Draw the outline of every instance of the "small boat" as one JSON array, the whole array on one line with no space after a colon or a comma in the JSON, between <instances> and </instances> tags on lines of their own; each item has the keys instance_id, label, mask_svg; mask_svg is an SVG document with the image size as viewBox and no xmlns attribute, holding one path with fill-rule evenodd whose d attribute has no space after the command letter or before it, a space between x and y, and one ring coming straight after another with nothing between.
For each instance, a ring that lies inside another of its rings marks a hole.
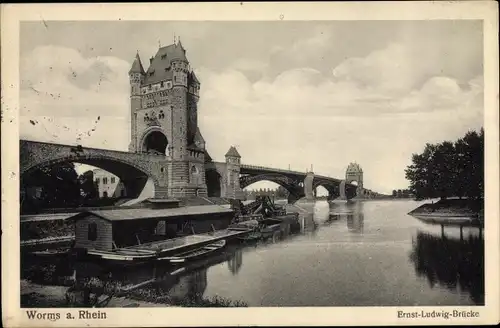
<instances>
[{"instance_id":1,"label":"small boat","mask_svg":"<svg viewBox=\"0 0 500 328\"><path fill-rule=\"evenodd\" d=\"M152 260L156 258L158 254L154 251L137 249L119 249L112 251L105 251L92 249L87 251L87 256L116 263L140 263Z\"/></svg>"},{"instance_id":2,"label":"small boat","mask_svg":"<svg viewBox=\"0 0 500 328\"><path fill-rule=\"evenodd\" d=\"M70 249L45 249L47 250L35 251L29 253L32 255L38 257L62 257L66 256L70 254Z\"/></svg>"},{"instance_id":3,"label":"small boat","mask_svg":"<svg viewBox=\"0 0 500 328\"><path fill-rule=\"evenodd\" d=\"M226 240L219 240L219 241L212 243L196 249L177 254L173 256L161 257L158 258L159 261L168 261L172 264L176 264L194 261L207 256L220 250L226 245Z\"/></svg>"},{"instance_id":4,"label":"small boat","mask_svg":"<svg viewBox=\"0 0 500 328\"><path fill-rule=\"evenodd\" d=\"M239 237L240 240L247 241L265 240L273 236L277 233L281 233L281 227L282 221L275 219L265 219L258 221L248 221L253 223L253 231L243 236ZM255 222L258 224L255 226ZM241 224L246 222L242 222Z\"/></svg>"}]
</instances>

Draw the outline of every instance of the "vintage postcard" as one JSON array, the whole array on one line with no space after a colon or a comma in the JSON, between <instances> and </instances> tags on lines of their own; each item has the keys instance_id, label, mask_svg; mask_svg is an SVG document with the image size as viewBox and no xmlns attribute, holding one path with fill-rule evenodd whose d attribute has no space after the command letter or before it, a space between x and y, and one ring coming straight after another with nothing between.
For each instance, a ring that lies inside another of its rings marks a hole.
<instances>
[{"instance_id":1,"label":"vintage postcard","mask_svg":"<svg viewBox=\"0 0 500 328\"><path fill-rule=\"evenodd\" d=\"M450 2L282 3L60 4L1 5L2 99L2 319L5 327L264 326L494 324L499 322L499 208L498 5L492 1Z\"/></svg>"}]
</instances>

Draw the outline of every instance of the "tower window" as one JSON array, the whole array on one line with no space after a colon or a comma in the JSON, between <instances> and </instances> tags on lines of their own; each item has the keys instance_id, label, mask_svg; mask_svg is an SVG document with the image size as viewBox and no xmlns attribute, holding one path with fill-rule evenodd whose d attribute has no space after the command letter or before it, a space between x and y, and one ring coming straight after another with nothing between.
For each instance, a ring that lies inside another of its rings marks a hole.
<instances>
[{"instance_id":1,"label":"tower window","mask_svg":"<svg viewBox=\"0 0 500 328\"><path fill-rule=\"evenodd\" d=\"M115 177L111 177L111 183L115 183Z\"/></svg>"},{"instance_id":2,"label":"tower window","mask_svg":"<svg viewBox=\"0 0 500 328\"><path fill-rule=\"evenodd\" d=\"M104 177L103 180L103 184L107 184L107 177Z\"/></svg>"},{"instance_id":3,"label":"tower window","mask_svg":"<svg viewBox=\"0 0 500 328\"><path fill-rule=\"evenodd\" d=\"M160 87L163 88L164 86L164 82L162 82L164 81L160 82Z\"/></svg>"},{"instance_id":4,"label":"tower window","mask_svg":"<svg viewBox=\"0 0 500 328\"><path fill-rule=\"evenodd\" d=\"M174 82L177 82L177 76L174 76Z\"/></svg>"}]
</instances>

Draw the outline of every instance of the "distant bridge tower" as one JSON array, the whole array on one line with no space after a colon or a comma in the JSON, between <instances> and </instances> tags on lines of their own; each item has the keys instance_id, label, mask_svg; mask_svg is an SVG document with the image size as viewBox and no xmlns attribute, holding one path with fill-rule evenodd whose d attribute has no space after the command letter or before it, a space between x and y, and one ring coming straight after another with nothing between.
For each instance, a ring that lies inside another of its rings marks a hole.
<instances>
[{"instance_id":1,"label":"distant bridge tower","mask_svg":"<svg viewBox=\"0 0 500 328\"><path fill-rule=\"evenodd\" d=\"M155 56L149 60L149 68L145 71L138 53L129 72L131 91L130 97L131 101L131 128L129 151L139 153L146 152L159 154L165 156L165 161L161 166L152 168L169 180L161 197L175 197L206 196L207 192L204 161L205 153L205 142L197 125L197 105L199 98L200 83L192 70L186 57L186 51L179 40L173 44L159 48Z\"/></svg>"},{"instance_id":2,"label":"distant bridge tower","mask_svg":"<svg viewBox=\"0 0 500 328\"><path fill-rule=\"evenodd\" d=\"M346 169L345 183L349 184L355 181L357 184L357 188L356 193L358 196L363 195L363 171L359 164L358 164L354 162L349 164L347 170Z\"/></svg>"}]
</instances>

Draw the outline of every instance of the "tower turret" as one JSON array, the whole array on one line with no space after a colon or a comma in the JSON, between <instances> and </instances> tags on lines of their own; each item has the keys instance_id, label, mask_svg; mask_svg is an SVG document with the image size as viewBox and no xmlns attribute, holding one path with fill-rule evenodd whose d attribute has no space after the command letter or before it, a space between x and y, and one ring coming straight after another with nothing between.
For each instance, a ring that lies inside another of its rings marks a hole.
<instances>
[{"instance_id":1,"label":"tower turret","mask_svg":"<svg viewBox=\"0 0 500 328\"><path fill-rule=\"evenodd\" d=\"M226 160L226 188L225 197L235 199L241 197L241 189L239 181L241 162L241 157L240 155L234 146L231 146L225 156Z\"/></svg>"},{"instance_id":2,"label":"tower turret","mask_svg":"<svg viewBox=\"0 0 500 328\"><path fill-rule=\"evenodd\" d=\"M140 58L139 53L137 53L131 68L129 71L129 79L131 87L130 98L131 98L130 107L130 118L131 116L130 125L131 123L130 129L131 133L130 138L129 151L135 152L137 149L136 141L137 137L137 113L141 108L142 104L141 97L141 85L143 84L145 76L145 72Z\"/></svg>"}]
</instances>

